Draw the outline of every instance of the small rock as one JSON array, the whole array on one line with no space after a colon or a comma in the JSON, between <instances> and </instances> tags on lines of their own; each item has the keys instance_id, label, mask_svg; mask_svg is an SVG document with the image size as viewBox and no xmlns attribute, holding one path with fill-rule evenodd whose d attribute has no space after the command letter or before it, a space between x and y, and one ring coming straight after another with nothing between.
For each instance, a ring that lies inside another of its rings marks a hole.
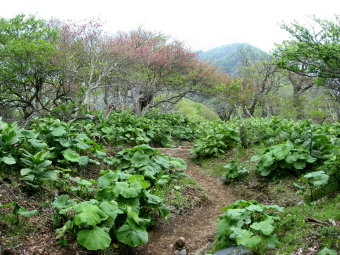
<instances>
[{"instance_id":1,"label":"small rock","mask_svg":"<svg viewBox=\"0 0 340 255\"><path fill-rule=\"evenodd\" d=\"M220 250L214 253L214 255L250 255L253 253L249 250L248 250L242 246L238 246L236 247L231 247L226 249Z\"/></svg>"},{"instance_id":2,"label":"small rock","mask_svg":"<svg viewBox=\"0 0 340 255\"><path fill-rule=\"evenodd\" d=\"M186 249L180 249L182 250L177 250L173 253L176 255L187 255L187 253Z\"/></svg>"}]
</instances>

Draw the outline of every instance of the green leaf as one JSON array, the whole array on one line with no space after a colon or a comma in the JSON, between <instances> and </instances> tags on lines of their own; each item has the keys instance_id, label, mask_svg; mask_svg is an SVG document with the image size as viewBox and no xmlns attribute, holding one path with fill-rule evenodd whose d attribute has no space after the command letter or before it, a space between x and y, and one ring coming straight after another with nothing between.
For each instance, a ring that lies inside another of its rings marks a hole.
<instances>
[{"instance_id":1,"label":"green leaf","mask_svg":"<svg viewBox=\"0 0 340 255\"><path fill-rule=\"evenodd\" d=\"M133 247L135 247L144 243L148 242L148 234L145 228L140 227L136 225L125 224L119 228L116 235L118 240L123 243Z\"/></svg>"},{"instance_id":2,"label":"green leaf","mask_svg":"<svg viewBox=\"0 0 340 255\"><path fill-rule=\"evenodd\" d=\"M335 250L327 248L326 246L324 249L323 247L323 249L319 251L317 255L336 255L338 254Z\"/></svg>"},{"instance_id":3,"label":"green leaf","mask_svg":"<svg viewBox=\"0 0 340 255\"><path fill-rule=\"evenodd\" d=\"M90 161L88 156L81 156L78 162L80 164L78 165L84 166L88 165L89 161Z\"/></svg>"},{"instance_id":4,"label":"green leaf","mask_svg":"<svg viewBox=\"0 0 340 255\"><path fill-rule=\"evenodd\" d=\"M25 208L21 207L18 211L18 215L20 215L27 218L31 217L37 214L38 211L37 210L27 211Z\"/></svg>"},{"instance_id":5,"label":"green leaf","mask_svg":"<svg viewBox=\"0 0 340 255\"><path fill-rule=\"evenodd\" d=\"M70 149L68 149L62 152L62 153L65 159L66 160L72 162L79 162L81 160L81 156L76 152Z\"/></svg>"},{"instance_id":6,"label":"green leaf","mask_svg":"<svg viewBox=\"0 0 340 255\"><path fill-rule=\"evenodd\" d=\"M116 219L117 215L123 213L123 211L119 209L118 203L116 201L112 201L104 200L99 204L99 208L107 215L113 219Z\"/></svg>"},{"instance_id":7,"label":"green leaf","mask_svg":"<svg viewBox=\"0 0 340 255\"><path fill-rule=\"evenodd\" d=\"M157 185L164 185L170 182L169 181L168 179L159 179L158 181L157 179L157 183L156 181Z\"/></svg>"},{"instance_id":8,"label":"green leaf","mask_svg":"<svg viewBox=\"0 0 340 255\"><path fill-rule=\"evenodd\" d=\"M33 170L29 168L24 168L20 170L20 174L23 176L25 176L32 172Z\"/></svg>"},{"instance_id":9,"label":"green leaf","mask_svg":"<svg viewBox=\"0 0 340 255\"><path fill-rule=\"evenodd\" d=\"M126 206L126 211L129 216L133 219L136 224L139 224L139 216L137 212L136 214L135 210L134 212L130 206Z\"/></svg>"},{"instance_id":10,"label":"green leaf","mask_svg":"<svg viewBox=\"0 0 340 255\"><path fill-rule=\"evenodd\" d=\"M44 172L38 177L42 180L45 180L54 181L58 180L58 176L57 176L56 172L52 171L46 171L48 172Z\"/></svg>"},{"instance_id":11,"label":"green leaf","mask_svg":"<svg viewBox=\"0 0 340 255\"><path fill-rule=\"evenodd\" d=\"M294 168L300 170L305 168L306 166L306 161L300 160L293 163Z\"/></svg>"},{"instance_id":12,"label":"green leaf","mask_svg":"<svg viewBox=\"0 0 340 255\"><path fill-rule=\"evenodd\" d=\"M124 182L116 182L113 190L115 194L119 194L123 196L125 198L131 198L138 197L143 188L142 187L138 182L133 182L129 184L130 183Z\"/></svg>"},{"instance_id":13,"label":"green leaf","mask_svg":"<svg viewBox=\"0 0 340 255\"><path fill-rule=\"evenodd\" d=\"M110 171L106 174L105 174L98 178L98 183L99 187L106 188L113 187L118 180L119 178L119 176L117 172Z\"/></svg>"},{"instance_id":14,"label":"green leaf","mask_svg":"<svg viewBox=\"0 0 340 255\"><path fill-rule=\"evenodd\" d=\"M263 234L268 236L269 235L273 232L275 228L273 224L274 222L274 220L270 217L269 216L266 220L256 223L258 222L256 222L249 226L253 229L259 231L261 231Z\"/></svg>"},{"instance_id":15,"label":"green leaf","mask_svg":"<svg viewBox=\"0 0 340 255\"><path fill-rule=\"evenodd\" d=\"M75 212L80 213L74 217L74 224L79 225L83 223L85 223L91 226L95 226L103 220L107 219L107 215L101 210L100 210L98 206L90 204L89 202L83 202L76 206L75 208Z\"/></svg>"},{"instance_id":16,"label":"green leaf","mask_svg":"<svg viewBox=\"0 0 340 255\"><path fill-rule=\"evenodd\" d=\"M87 144L83 142L79 141L76 145L77 148L81 150L86 150L90 148L91 147Z\"/></svg>"},{"instance_id":17,"label":"green leaf","mask_svg":"<svg viewBox=\"0 0 340 255\"><path fill-rule=\"evenodd\" d=\"M262 163L264 167L268 167L272 165L274 163L274 159L271 154L272 153L265 153L267 154L263 155L262 159Z\"/></svg>"},{"instance_id":18,"label":"green leaf","mask_svg":"<svg viewBox=\"0 0 340 255\"><path fill-rule=\"evenodd\" d=\"M154 195L149 192L145 192L145 195L147 199L147 202L151 204L157 204L155 205L161 204L163 203L163 199L161 197Z\"/></svg>"},{"instance_id":19,"label":"green leaf","mask_svg":"<svg viewBox=\"0 0 340 255\"><path fill-rule=\"evenodd\" d=\"M250 211L254 211L261 212L263 211L263 207L261 205L257 205L251 204L253 205L249 205L249 206L244 209L246 209Z\"/></svg>"},{"instance_id":20,"label":"green leaf","mask_svg":"<svg viewBox=\"0 0 340 255\"><path fill-rule=\"evenodd\" d=\"M185 161L186 160L184 160L181 158L171 158L170 163L176 168L178 168L182 170L186 170L187 169L187 165Z\"/></svg>"},{"instance_id":21,"label":"green leaf","mask_svg":"<svg viewBox=\"0 0 340 255\"><path fill-rule=\"evenodd\" d=\"M131 163L138 165L147 165L150 159L149 160L149 156L144 154L143 151L136 151L131 159Z\"/></svg>"},{"instance_id":22,"label":"green leaf","mask_svg":"<svg viewBox=\"0 0 340 255\"><path fill-rule=\"evenodd\" d=\"M42 149L48 147L47 143L40 141L36 139L28 139L28 141L34 148L38 149Z\"/></svg>"},{"instance_id":23,"label":"green leaf","mask_svg":"<svg viewBox=\"0 0 340 255\"><path fill-rule=\"evenodd\" d=\"M111 239L108 233L103 228L97 227L92 228L94 229L88 230L82 230L77 233L77 241L87 249L90 250L101 250L109 247L111 242Z\"/></svg>"},{"instance_id":24,"label":"green leaf","mask_svg":"<svg viewBox=\"0 0 340 255\"><path fill-rule=\"evenodd\" d=\"M62 136L63 135L67 133L65 129L63 127L59 126L60 127L53 127L49 129L52 131L51 134L56 137Z\"/></svg>"},{"instance_id":25,"label":"green leaf","mask_svg":"<svg viewBox=\"0 0 340 255\"><path fill-rule=\"evenodd\" d=\"M59 211L63 209L71 207L77 203L74 200L70 200L69 197L69 195L61 195L52 203L52 207Z\"/></svg>"},{"instance_id":26,"label":"green leaf","mask_svg":"<svg viewBox=\"0 0 340 255\"><path fill-rule=\"evenodd\" d=\"M238 228L231 228L233 231L235 235L235 239L237 244L240 245L242 245L247 248L252 248L254 247L262 241L262 239L260 236L254 235L251 231Z\"/></svg>"},{"instance_id":27,"label":"green leaf","mask_svg":"<svg viewBox=\"0 0 340 255\"><path fill-rule=\"evenodd\" d=\"M16 160L10 155L2 157L2 159L1 159L4 163L8 165L12 165L16 164Z\"/></svg>"},{"instance_id":28,"label":"green leaf","mask_svg":"<svg viewBox=\"0 0 340 255\"><path fill-rule=\"evenodd\" d=\"M322 186L328 183L329 177L324 171L315 171L317 172L312 172L303 176L304 179L308 179L312 185L316 186Z\"/></svg>"},{"instance_id":29,"label":"green leaf","mask_svg":"<svg viewBox=\"0 0 340 255\"><path fill-rule=\"evenodd\" d=\"M291 164L297 161L298 159L298 154L296 153L292 153L294 154L288 155L285 159L285 161L289 164Z\"/></svg>"}]
</instances>

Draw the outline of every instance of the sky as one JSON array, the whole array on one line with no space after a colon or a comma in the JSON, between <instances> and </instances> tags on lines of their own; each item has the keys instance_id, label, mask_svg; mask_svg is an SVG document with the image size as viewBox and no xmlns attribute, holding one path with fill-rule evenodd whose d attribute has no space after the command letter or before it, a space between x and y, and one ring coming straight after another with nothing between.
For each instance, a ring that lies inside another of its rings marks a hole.
<instances>
[{"instance_id":1,"label":"sky","mask_svg":"<svg viewBox=\"0 0 340 255\"><path fill-rule=\"evenodd\" d=\"M193 50L208 50L219 46L237 42L249 43L269 53L273 48L275 43L280 43L284 40L289 39L289 34L279 27L282 22L290 23L295 20L308 26L312 23L309 17L313 15L326 19L334 19L335 14L340 15L340 0L334 0L221 0L90 0L58 0L54 1L46 0L0 0L0 17L10 18L20 13L33 14L41 18L48 19L52 17L68 20L100 19L104 24L104 29L111 34L120 31L129 31L141 26L147 30L163 33L185 43L185 45Z\"/></svg>"}]
</instances>

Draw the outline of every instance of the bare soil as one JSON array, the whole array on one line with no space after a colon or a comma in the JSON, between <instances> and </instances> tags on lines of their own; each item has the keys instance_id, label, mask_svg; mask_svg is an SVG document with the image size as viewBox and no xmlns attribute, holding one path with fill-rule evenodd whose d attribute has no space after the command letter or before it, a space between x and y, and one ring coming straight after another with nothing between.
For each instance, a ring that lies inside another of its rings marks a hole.
<instances>
[{"instance_id":1,"label":"bare soil","mask_svg":"<svg viewBox=\"0 0 340 255\"><path fill-rule=\"evenodd\" d=\"M167 223L156 226L150 233L148 243L138 248L135 254L142 255L167 255L174 254L174 244L180 237L184 237L186 245L187 254L192 255L202 255L207 249L212 242L213 237L216 232L216 224L218 220L218 215L222 214L221 207L227 205L236 200L240 199L238 195L233 192L231 188L222 183L222 181L210 175L199 166L191 160L189 154L190 146L179 146L181 147L170 149L161 149L161 152L167 154L185 159L188 165L186 172L188 176L196 180L199 184L206 192L209 198L209 203L204 204L185 215L175 215L169 219Z\"/></svg>"}]
</instances>

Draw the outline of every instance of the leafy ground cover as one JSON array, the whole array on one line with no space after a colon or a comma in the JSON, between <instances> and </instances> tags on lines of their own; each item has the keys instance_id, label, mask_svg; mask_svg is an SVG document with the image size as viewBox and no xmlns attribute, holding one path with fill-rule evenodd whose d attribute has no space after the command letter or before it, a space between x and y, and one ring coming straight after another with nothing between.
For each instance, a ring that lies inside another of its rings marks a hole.
<instances>
[{"instance_id":1,"label":"leafy ground cover","mask_svg":"<svg viewBox=\"0 0 340 255\"><path fill-rule=\"evenodd\" d=\"M337 239L339 235L339 223L338 202L339 180L337 174L339 170L338 149L339 125L312 126L310 122L290 123L285 121L283 127L276 128L277 134L274 139L270 136L263 136L262 142L248 143L246 147L240 143L230 150L222 153L217 158L209 159L198 158L197 162L212 175L222 179L239 192L243 199L255 200L265 205L277 205L286 209L277 215L281 218L275 223L275 230L278 241L273 248L268 247L268 243L260 241L260 236L252 232L252 227L238 231L235 228L237 221L241 220L241 212L232 219L227 217L237 208L226 207L227 211L222 214L214 244L210 249L212 251L235 244L242 244L250 248L257 254L316 254L323 249L332 249L335 255L340 249ZM293 166L294 161L301 165ZM295 158L286 160L285 157L293 157ZM283 162L284 166L280 167L279 162ZM274 129L269 129L271 134ZM234 227L231 222L236 222ZM268 168L269 171L263 174ZM313 156L313 160L308 160ZM228 224L225 219L229 219ZM243 243L245 237L247 241Z\"/></svg>"},{"instance_id":2,"label":"leafy ground cover","mask_svg":"<svg viewBox=\"0 0 340 255\"><path fill-rule=\"evenodd\" d=\"M98 250L107 254L114 254L125 249L132 253L134 247L147 243L150 229L156 229L162 219L166 220L170 212L195 227L197 223L189 221L204 214L210 219L199 220L208 228L202 231L202 241L213 228L214 217L221 214L214 245L210 251L241 243L258 254L287 254L313 248L316 253L325 247L339 252L339 244L335 241L339 233L339 215L330 208L338 202L339 180L339 136L340 126L336 124L315 125L308 121L295 122L275 118L239 120L228 122L215 121L200 123L194 123L179 115L154 113L143 116L135 116L128 112L114 112L105 120L101 112L96 112L93 118L67 122L52 118L35 119L29 126L23 128L14 123L7 123L0 120L0 205L1 223L0 244L2 250L8 252L28 252L39 254L63 254L67 251ZM193 147L189 144L167 155L152 146L171 147L183 141L193 141ZM298 212L301 217L295 229L288 224ZM218 194L223 181L228 186L225 195ZM291 245L293 239L304 240L304 246ZM189 231L185 227L174 224L169 227L182 227L185 234ZM200 173L202 168L214 177ZM310 222L315 222L318 226L309 228ZM212 208L204 207L206 203L212 203ZM189 161L192 169L185 170ZM237 199L229 189L237 192ZM223 205L225 209L224 215L220 209ZM318 231L325 234L320 239ZM189 178L188 174L192 175L197 181ZM241 197L244 201L234 202ZM192 159L187 156L190 150ZM193 216L190 212L198 210ZM151 242L156 240L152 234ZM314 209L318 213L310 214ZM196 246L206 244L199 242Z\"/></svg>"}]
</instances>

